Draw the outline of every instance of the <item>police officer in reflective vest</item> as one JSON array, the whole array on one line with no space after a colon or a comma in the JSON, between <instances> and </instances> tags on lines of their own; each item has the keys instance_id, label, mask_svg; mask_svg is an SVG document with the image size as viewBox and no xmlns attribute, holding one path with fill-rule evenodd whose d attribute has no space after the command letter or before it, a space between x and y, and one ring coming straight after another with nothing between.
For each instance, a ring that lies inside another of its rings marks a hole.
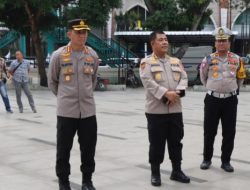
<instances>
[{"instance_id":1,"label":"police officer in reflective vest","mask_svg":"<svg viewBox=\"0 0 250 190\"><path fill-rule=\"evenodd\" d=\"M234 167L230 164L231 156L234 146L234 141L236 129L237 106L238 102L237 94L238 94L240 86L243 82L245 75L244 67L242 59L237 55L229 51L230 47L230 37L232 33L228 28L220 27L214 30L216 52L211 54L203 59L200 69L200 77L203 84L207 88L207 93L204 101L205 105L204 110L204 140L203 161L199 167L204 170L210 167L213 154L213 146L218 127L219 122L221 119L222 129L222 137L223 137L221 149L222 152L221 157L221 168L227 172L234 172Z\"/></svg>"},{"instance_id":2,"label":"police officer in reflective vest","mask_svg":"<svg viewBox=\"0 0 250 190\"><path fill-rule=\"evenodd\" d=\"M67 34L70 39L70 43L67 45L60 48L53 53L50 64L48 76L48 86L57 97L57 144L56 167L56 173L59 179L59 190L70 190L69 176L70 174L70 165L69 161L70 157L70 153L73 143L74 136L77 133L80 146L81 156L82 186L82 190L95 190L92 181L92 174L95 169L95 160L94 160L97 137L97 126L95 104L93 94L95 87L97 75L96 77L99 62L97 54L93 49L85 45L90 28L82 18L68 21L68 30Z\"/></svg>"},{"instance_id":3,"label":"police officer in reflective vest","mask_svg":"<svg viewBox=\"0 0 250 190\"><path fill-rule=\"evenodd\" d=\"M150 145L149 150L149 162L151 165L151 184L154 186L161 186L160 165L164 159L166 140L167 142L169 157L172 163L172 171L170 179L189 184L190 180L181 170L182 150L182 145L181 141L184 135L181 99L181 97L185 95L185 90L187 86L187 75L180 60L176 58L171 57L167 54L168 50L168 40L163 31L153 31L150 36L150 43L152 47L153 53L141 61L140 68L140 76L144 87L146 91L146 115L148 126L149 141Z\"/></svg>"}]
</instances>

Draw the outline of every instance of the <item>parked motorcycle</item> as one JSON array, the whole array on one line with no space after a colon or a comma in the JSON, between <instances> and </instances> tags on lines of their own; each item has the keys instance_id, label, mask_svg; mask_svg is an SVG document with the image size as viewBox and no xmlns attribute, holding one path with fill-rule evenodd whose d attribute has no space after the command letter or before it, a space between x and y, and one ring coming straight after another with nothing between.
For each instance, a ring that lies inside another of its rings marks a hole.
<instances>
[{"instance_id":1,"label":"parked motorcycle","mask_svg":"<svg viewBox=\"0 0 250 190\"><path fill-rule=\"evenodd\" d=\"M106 91L107 89L107 84L110 82L106 79L101 78L100 74L97 74L97 81L95 89L97 91Z\"/></svg>"},{"instance_id":2,"label":"parked motorcycle","mask_svg":"<svg viewBox=\"0 0 250 190\"><path fill-rule=\"evenodd\" d=\"M129 68L127 70L127 76L126 85L133 87L131 88L136 88L142 85L141 84L141 83L139 79L135 74L134 69L133 71L134 66L131 64L129 64Z\"/></svg>"}]
</instances>

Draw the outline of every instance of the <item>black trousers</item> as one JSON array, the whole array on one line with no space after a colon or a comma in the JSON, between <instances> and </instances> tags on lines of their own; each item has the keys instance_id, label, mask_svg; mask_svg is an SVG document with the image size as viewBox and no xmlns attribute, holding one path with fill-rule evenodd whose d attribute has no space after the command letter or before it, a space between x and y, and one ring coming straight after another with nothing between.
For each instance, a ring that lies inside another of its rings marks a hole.
<instances>
[{"instance_id":1,"label":"black trousers","mask_svg":"<svg viewBox=\"0 0 250 190\"><path fill-rule=\"evenodd\" d=\"M237 95L222 99L217 98L207 94L204 101L205 105L204 110L204 148L203 152L204 160L211 160L213 155L213 148L215 137L216 136L219 122L221 119L222 129L222 137L223 137L221 149L222 153L221 156L221 160L223 163L230 162L231 156L234 146L234 142L236 130L236 126L237 108L238 100Z\"/></svg>"},{"instance_id":2,"label":"black trousers","mask_svg":"<svg viewBox=\"0 0 250 190\"><path fill-rule=\"evenodd\" d=\"M77 131L78 137L78 141L80 145L81 157L81 166L80 168L83 174L86 178L90 178L95 169L95 162L94 158L97 138L97 125L96 116L92 116L87 118L81 119L63 117L57 116L57 143L56 166L56 173L59 179L67 179L70 174L70 165L69 161L70 157L70 152L72 148L73 142L74 137Z\"/></svg>"},{"instance_id":3,"label":"black trousers","mask_svg":"<svg viewBox=\"0 0 250 190\"><path fill-rule=\"evenodd\" d=\"M149 149L149 163L152 165L158 165L162 163L164 159L165 149L166 142L167 142L169 157L172 163L173 167L173 169L180 169L180 166L182 158L182 149L183 145L182 145L181 141L184 135L184 129L182 113L164 114L150 114L146 113L146 115L148 123L148 133L150 146Z\"/></svg>"}]
</instances>

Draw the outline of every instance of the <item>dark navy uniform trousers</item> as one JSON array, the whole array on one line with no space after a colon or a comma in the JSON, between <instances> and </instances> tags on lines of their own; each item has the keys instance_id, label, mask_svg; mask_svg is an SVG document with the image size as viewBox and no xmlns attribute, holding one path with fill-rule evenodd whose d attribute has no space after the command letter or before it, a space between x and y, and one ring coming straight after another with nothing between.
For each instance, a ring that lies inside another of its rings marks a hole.
<instances>
[{"instance_id":1,"label":"dark navy uniform trousers","mask_svg":"<svg viewBox=\"0 0 250 190\"><path fill-rule=\"evenodd\" d=\"M181 141L184 135L183 122L183 120L182 113L162 114L152 114L146 113L146 115L148 123L148 133L150 145L149 150L149 163L154 165L158 165L162 163L164 159L165 149L166 142L167 142L169 157L172 163L174 169L178 170L180 167L181 162L182 158L182 146L183 148Z\"/></svg>"},{"instance_id":2,"label":"dark navy uniform trousers","mask_svg":"<svg viewBox=\"0 0 250 190\"><path fill-rule=\"evenodd\" d=\"M204 148L203 152L204 160L211 161L213 154L213 148L215 137L216 136L219 122L221 119L222 129L222 137L223 137L221 149L222 153L221 156L221 160L224 164L230 162L231 156L234 146L234 142L236 130L236 125L237 109L238 99L236 95L226 98L217 98L207 94L204 100L205 105L204 110Z\"/></svg>"},{"instance_id":3,"label":"dark navy uniform trousers","mask_svg":"<svg viewBox=\"0 0 250 190\"><path fill-rule=\"evenodd\" d=\"M77 131L78 137L78 141L80 145L81 157L81 170L84 178L90 178L95 169L95 162L94 158L97 139L97 125L96 116L92 116L87 118L81 119L63 117L57 116L57 143L56 166L56 173L59 179L67 179L70 174L70 165L69 161L70 157L70 152L72 148L73 142L74 137ZM86 179L84 180L90 180Z\"/></svg>"}]
</instances>

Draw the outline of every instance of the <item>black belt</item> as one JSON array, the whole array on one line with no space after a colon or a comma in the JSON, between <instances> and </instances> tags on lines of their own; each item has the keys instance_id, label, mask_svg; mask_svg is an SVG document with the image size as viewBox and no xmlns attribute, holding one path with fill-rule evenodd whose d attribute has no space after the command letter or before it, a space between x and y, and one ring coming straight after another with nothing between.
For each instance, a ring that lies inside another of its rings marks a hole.
<instances>
[{"instance_id":1,"label":"black belt","mask_svg":"<svg viewBox=\"0 0 250 190\"><path fill-rule=\"evenodd\" d=\"M237 95L237 92L235 91L227 93L219 93L214 91L208 90L207 94L208 94L214 97L219 98L226 98Z\"/></svg>"}]
</instances>

